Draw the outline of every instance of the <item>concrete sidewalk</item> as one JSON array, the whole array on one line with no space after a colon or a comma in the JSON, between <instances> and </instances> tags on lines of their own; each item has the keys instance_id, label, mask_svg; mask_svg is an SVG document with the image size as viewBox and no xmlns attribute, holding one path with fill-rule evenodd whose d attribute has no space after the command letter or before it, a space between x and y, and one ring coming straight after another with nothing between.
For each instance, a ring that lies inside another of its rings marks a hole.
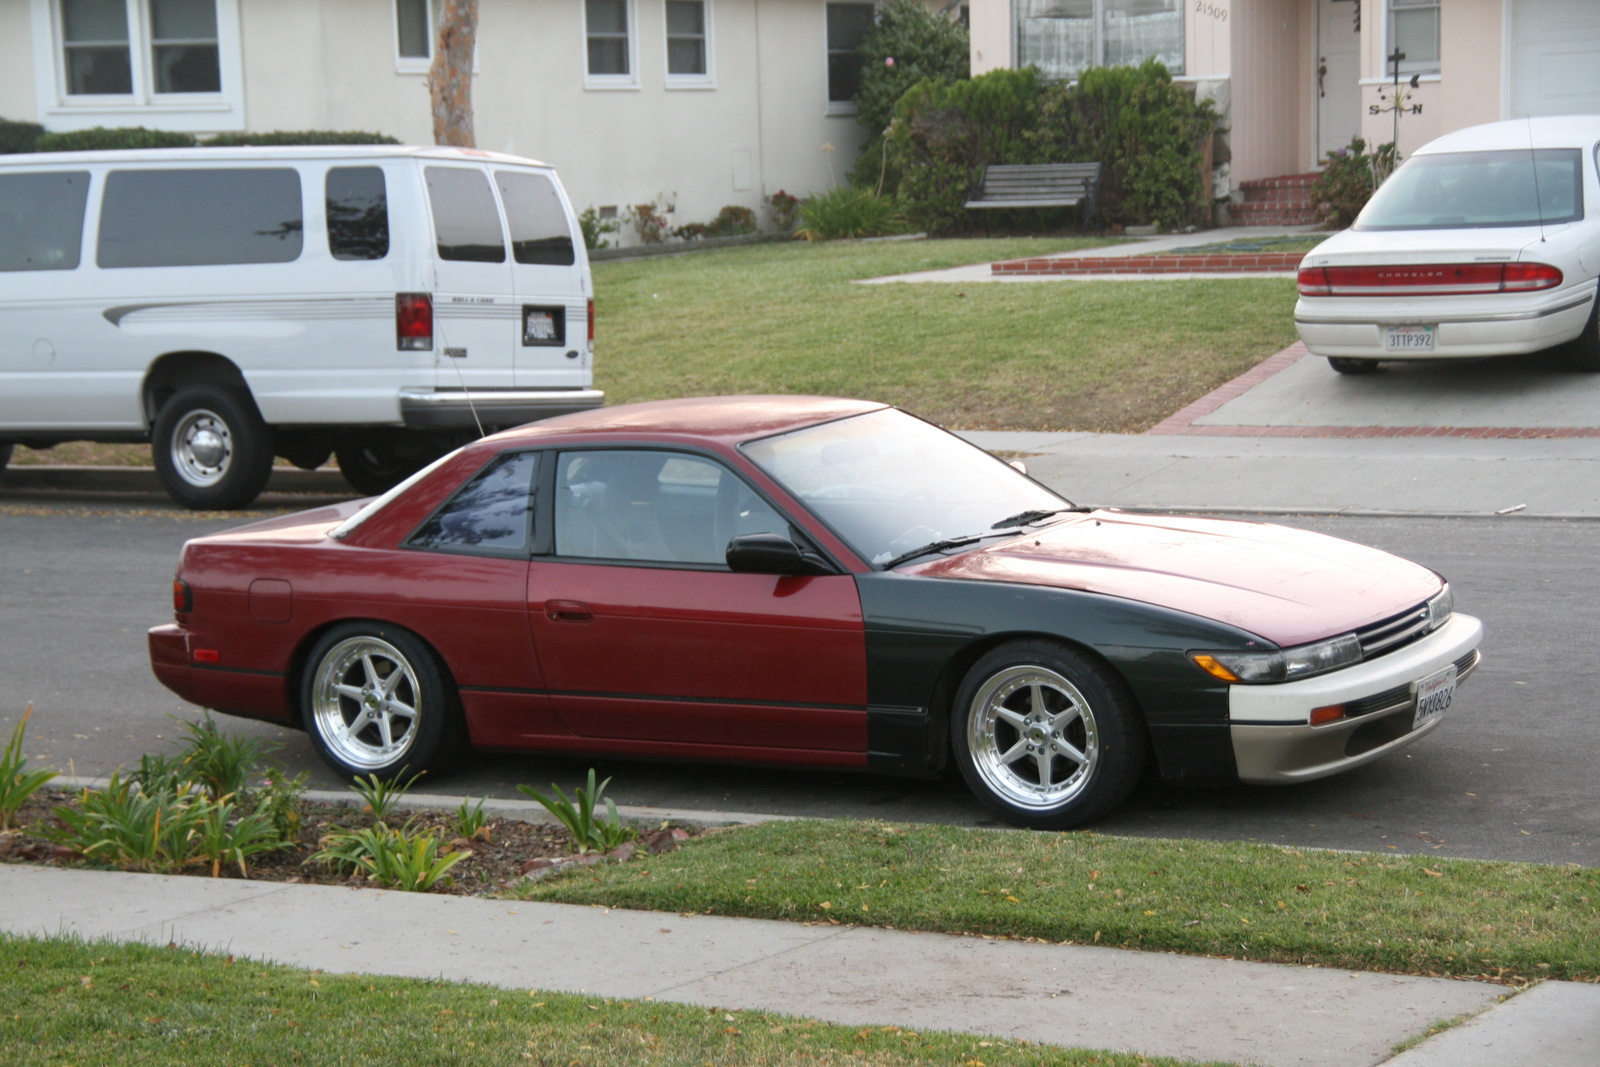
<instances>
[{"instance_id":1,"label":"concrete sidewalk","mask_svg":"<svg viewBox=\"0 0 1600 1067\"><path fill-rule=\"evenodd\" d=\"M1278 1067L1363 1067L1388 1061L1391 1048L1440 1020L1485 1012L1452 1039L1451 1059L1418 1058L1433 1042L1394 1062L1411 1067L1505 1065L1593 1067L1600 1044L1600 987L1557 982L1501 1004L1509 989L1488 984L1127 951L894 931L300 885L0 865L0 927L13 933L175 943L328 971L397 975L789 1013L850 1025L888 1025L995 1035L1051 1044ZM1489 1048L1496 1059L1473 1059L1477 1048ZM1544 1048L1536 1060L1513 1050Z\"/></svg>"}]
</instances>

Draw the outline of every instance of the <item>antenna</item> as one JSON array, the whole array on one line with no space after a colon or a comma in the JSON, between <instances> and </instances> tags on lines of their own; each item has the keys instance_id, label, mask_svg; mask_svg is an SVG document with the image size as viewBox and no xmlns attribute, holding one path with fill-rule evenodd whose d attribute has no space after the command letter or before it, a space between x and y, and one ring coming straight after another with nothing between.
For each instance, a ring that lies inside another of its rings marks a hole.
<instances>
[{"instance_id":1,"label":"antenna","mask_svg":"<svg viewBox=\"0 0 1600 1067\"><path fill-rule=\"evenodd\" d=\"M435 327L439 334L440 340L440 347L444 354L444 358L451 363L468 404L480 437L487 436L485 432L474 403L470 390L466 385L457 359L449 354L448 342L442 324L436 315L435 320Z\"/></svg>"},{"instance_id":2,"label":"antenna","mask_svg":"<svg viewBox=\"0 0 1600 1067\"><path fill-rule=\"evenodd\" d=\"M1530 166L1532 173L1540 231L1540 242L1545 243L1542 197L1539 186L1537 163L1531 119L1531 114L1525 117L1529 143L1530 161Z\"/></svg>"}]
</instances>

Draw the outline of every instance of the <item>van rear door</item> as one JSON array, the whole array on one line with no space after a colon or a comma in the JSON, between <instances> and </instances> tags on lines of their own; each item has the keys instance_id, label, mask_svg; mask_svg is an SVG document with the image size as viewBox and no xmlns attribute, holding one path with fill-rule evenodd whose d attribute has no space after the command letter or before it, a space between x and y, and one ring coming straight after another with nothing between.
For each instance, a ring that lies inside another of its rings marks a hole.
<instances>
[{"instance_id":1,"label":"van rear door","mask_svg":"<svg viewBox=\"0 0 1600 1067\"><path fill-rule=\"evenodd\" d=\"M591 383L591 354L588 347L586 265L569 206L552 172L523 167L496 165L490 167L504 206L511 238L511 268L519 315L515 361L515 384L522 388L585 388Z\"/></svg>"},{"instance_id":2,"label":"van rear door","mask_svg":"<svg viewBox=\"0 0 1600 1067\"><path fill-rule=\"evenodd\" d=\"M423 166L434 230L436 252L433 302L434 342L439 365L438 388L511 388L515 355L520 328L505 233L487 168L483 164L427 161Z\"/></svg>"}]
</instances>

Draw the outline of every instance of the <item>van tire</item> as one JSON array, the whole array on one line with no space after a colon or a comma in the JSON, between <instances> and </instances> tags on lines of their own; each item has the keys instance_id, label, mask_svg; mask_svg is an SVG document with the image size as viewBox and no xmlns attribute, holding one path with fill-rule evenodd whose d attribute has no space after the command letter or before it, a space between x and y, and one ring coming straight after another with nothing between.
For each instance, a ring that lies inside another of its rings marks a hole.
<instances>
[{"instance_id":1,"label":"van tire","mask_svg":"<svg viewBox=\"0 0 1600 1067\"><path fill-rule=\"evenodd\" d=\"M172 499L191 509L232 509L247 506L263 491L270 476L273 462L272 436L249 395L239 390L205 383L180 387L161 408L152 427L152 454L157 475Z\"/></svg>"},{"instance_id":2,"label":"van tire","mask_svg":"<svg viewBox=\"0 0 1600 1067\"><path fill-rule=\"evenodd\" d=\"M387 435L372 435L345 440L335 450L337 463L345 479L357 492L367 496L379 496L427 464L433 457L424 451L404 448Z\"/></svg>"},{"instance_id":3,"label":"van tire","mask_svg":"<svg viewBox=\"0 0 1600 1067\"><path fill-rule=\"evenodd\" d=\"M13 452L13 445L9 443L0 444L0 471L4 471L8 464Z\"/></svg>"}]
</instances>

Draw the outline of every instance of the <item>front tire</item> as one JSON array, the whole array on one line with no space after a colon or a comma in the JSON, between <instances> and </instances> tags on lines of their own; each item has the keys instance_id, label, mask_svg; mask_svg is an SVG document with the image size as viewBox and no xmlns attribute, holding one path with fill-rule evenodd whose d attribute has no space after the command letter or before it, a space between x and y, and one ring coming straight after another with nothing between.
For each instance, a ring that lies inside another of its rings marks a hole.
<instances>
[{"instance_id":1,"label":"front tire","mask_svg":"<svg viewBox=\"0 0 1600 1067\"><path fill-rule=\"evenodd\" d=\"M1362 375L1375 373L1379 370L1378 360L1341 357L1328 357L1328 363L1333 370L1344 375Z\"/></svg>"},{"instance_id":2,"label":"front tire","mask_svg":"<svg viewBox=\"0 0 1600 1067\"><path fill-rule=\"evenodd\" d=\"M457 694L428 645L405 629L378 623L348 623L333 627L312 647L301 682L301 707L304 726L325 763L346 778L374 774L381 778L441 770L465 748L465 732Z\"/></svg>"},{"instance_id":3,"label":"front tire","mask_svg":"<svg viewBox=\"0 0 1600 1067\"><path fill-rule=\"evenodd\" d=\"M230 509L244 507L253 501L265 487L272 470L273 452L270 432L247 394L219 386L200 384L181 388L162 406L152 429L152 454L157 475L171 497L190 509Z\"/></svg>"},{"instance_id":4,"label":"front tire","mask_svg":"<svg viewBox=\"0 0 1600 1067\"><path fill-rule=\"evenodd\" d=\"M1041 640L1011 642L988 652L972 667L956 692L951 723L953 749L961 775L980 802L1005 821L1033 829L1062 831L1104 816L1124 800L1138 780L1145 762L1146 739L1135 701L1118 676L1103 663L1066 646Z\"/></svg>"}]
</instances>

